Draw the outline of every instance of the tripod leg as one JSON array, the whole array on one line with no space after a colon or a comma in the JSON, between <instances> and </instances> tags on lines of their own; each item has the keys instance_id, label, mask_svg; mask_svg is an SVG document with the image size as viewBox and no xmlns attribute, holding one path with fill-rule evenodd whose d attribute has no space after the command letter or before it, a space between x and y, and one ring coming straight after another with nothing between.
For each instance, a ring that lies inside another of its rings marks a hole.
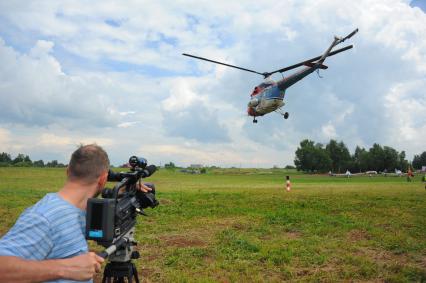
<instances>
[{"instance_id":1,"label":"tripod leg","mask_svg":"<svg viewBox=\"0 0 426 283\"><path fill-rule=\"evenodd\" d=\"M133 264L132 263L133 274L135 278L135 282L138 283L139 283L139 281L137 269L135 265Z\"/></svg>"}]
</instances>

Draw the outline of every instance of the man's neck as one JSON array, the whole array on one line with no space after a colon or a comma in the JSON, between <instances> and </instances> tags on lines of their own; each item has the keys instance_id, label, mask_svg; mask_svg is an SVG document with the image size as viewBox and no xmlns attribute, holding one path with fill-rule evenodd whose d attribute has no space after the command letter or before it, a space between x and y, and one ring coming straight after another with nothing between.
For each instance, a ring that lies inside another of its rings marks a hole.
<instances>
[{"instance_id":1,"label":"man's neck","mask_svg":"<svg viewBox=\"0 0 426 283\"><path fill-rule=\"evenodd\" d=\"M89 185L68 181L64 186L58 193L63 199L73 205L82 210L86 210L87 200L93 196L96 189L96 184Z\"/></svg>"}]
</instances>

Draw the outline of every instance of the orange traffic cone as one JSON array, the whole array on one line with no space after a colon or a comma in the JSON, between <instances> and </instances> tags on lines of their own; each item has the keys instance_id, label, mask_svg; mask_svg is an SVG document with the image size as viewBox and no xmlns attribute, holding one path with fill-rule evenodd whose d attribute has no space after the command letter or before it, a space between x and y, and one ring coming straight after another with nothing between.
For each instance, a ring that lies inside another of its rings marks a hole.
<instances>
[{"instance_id":1,"label":"orange traffic cone","mask_svg":"<svg viewBox=\"0 0 426 283\"><path fill-rule=\"evenodd\" d=\"M291 186L290 177L288 176L286 176L286 190L289 192L291 190Z\"/></svg>"}]
</instances>

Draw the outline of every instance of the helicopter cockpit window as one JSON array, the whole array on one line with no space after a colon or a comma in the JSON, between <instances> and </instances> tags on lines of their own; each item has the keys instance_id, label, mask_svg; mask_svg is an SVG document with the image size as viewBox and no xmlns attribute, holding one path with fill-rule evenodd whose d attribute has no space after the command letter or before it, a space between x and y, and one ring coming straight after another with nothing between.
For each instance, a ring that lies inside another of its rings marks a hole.
<instances>
[{"instance_id":1,"label":"helicopter cockpit window","mask_svg":"<svg viewBox=\"0 0 426 283\"><path fill-rule=\"evenodd\" d=\"M274 84L273 82L266 82L262 83L259 85L262 89L265 88L266 88Z\"/></svg>"},{"instance_id":2,"label":"helicopter cockpit window","mask_svg":"<svg viewBox=\"0 0 426 283\"><path fill-rule=\"evenodd\" d=\"M253 96L259 93L260 92L260 88L257 86L253 89L253 93L252 91L251 96Z\"/></svg>"}]
</instances>

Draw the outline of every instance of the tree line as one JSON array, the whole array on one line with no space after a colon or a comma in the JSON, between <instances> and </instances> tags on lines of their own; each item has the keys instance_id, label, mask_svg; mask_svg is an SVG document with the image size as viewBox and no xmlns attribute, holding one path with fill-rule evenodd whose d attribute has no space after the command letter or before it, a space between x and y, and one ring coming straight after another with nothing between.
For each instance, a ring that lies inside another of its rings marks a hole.
<instances>
[{"instance_id":1,"label":"tree line","mask_svg":"<svg viewBox=\"0 0 426 283\"><path fill-rule=\"evenodd\" d=\"M29 156L24 154L20 153L14 158L8 153L4 152L0 153L0 167L66 167L66 165L58 162L57 160L53 160L46 163L42 160L32 161Z\"/></svg>"},{"instance_id":2,"label":"tree line","mask_svg":"<svg viewBox=\"0 0 426 283\"><path fill-rule=\"evenodd\" d=\"M418 155L415 155L411 163L406 158L405 150L400 152L389 146L382 146L376 143L368 150L364 148L357 146L352 155L343 141L338 141L331 139L329 143L325 145L306 139L300 142L300 146L296 150L294 162L298 171L313 172L327 172L331 171L335 173L342 173L348 170L351 172L363 172L373 170L379 172L392 172L396 169L406 171L410 165L414 169L420 169L426 165L426 151Z\"/></svg>"}]
</instances>

